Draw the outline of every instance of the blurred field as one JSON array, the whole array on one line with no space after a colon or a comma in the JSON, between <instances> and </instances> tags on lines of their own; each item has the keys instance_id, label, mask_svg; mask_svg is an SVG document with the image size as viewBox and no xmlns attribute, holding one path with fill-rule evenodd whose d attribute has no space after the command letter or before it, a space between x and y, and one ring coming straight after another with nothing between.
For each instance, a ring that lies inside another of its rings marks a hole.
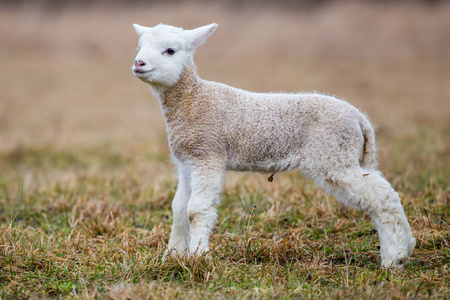
<instances>
[{"instance_id":1,"label":"blurred field","mask_svg":"<svg viewBox=\"0 0 450 300\"><path fill-rule=\"evenodd\" d=\"M294 298L450 298L450 227L450 20L450 5L423 6L418 4L360 4L353 2L339 2L309 9L248 6L239 7L191 2L174 4L72 7L49 11L38 5L3 6L0 14L0 298L71 296L75 298L104 297L115 299L161 297L167 298ZM160 259L169 236L171 221L170 203L176 188L175 172L170 164L164 122L157 102L146 85L133 77L131 67L137 42L131 23L152 26L160 22L190 28L216 22L221 26L195 56L200 75L204 78L255 91L318 91L344 98L369 115L377 130L380 168L400 193L418 243L415 253L404 272L393 272L379 269L378 239L367 217L342 207L298 173L277 174L273 183L268 183L266 175L230 173L226 178L218 224L212 238L213 260L170 261L163 264Z\"/></svg>"}]
</instances>

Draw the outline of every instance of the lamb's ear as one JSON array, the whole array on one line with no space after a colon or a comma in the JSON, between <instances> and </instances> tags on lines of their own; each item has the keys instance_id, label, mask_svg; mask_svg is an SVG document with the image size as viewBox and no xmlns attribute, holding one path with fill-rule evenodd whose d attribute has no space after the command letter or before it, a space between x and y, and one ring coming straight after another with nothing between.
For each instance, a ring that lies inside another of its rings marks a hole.
<instances>
[{"instance_id":1,"label":"lamb's ear","mask_svg":"<svg viewBox=\"0 0 450 300\"><path fill-rule=\"evenodd\" d=\"M133 26L138 36L139 37L140 37L145 33L146 29L146 27L136 24L133 24Z\"/></svg>"},{"instance_id":2,"label":"lamb's ear","mask_svg":"<svg viewBox=\"0 0 450 300\"><path fill-rule=\"evenodd\" d=\"M204 26L191 30L186 30L186 41L188 50L194 50L201 45L205 43L209 36L215 31L219 24L213 23L212 24Z\"/></svg>"}]
</instances>

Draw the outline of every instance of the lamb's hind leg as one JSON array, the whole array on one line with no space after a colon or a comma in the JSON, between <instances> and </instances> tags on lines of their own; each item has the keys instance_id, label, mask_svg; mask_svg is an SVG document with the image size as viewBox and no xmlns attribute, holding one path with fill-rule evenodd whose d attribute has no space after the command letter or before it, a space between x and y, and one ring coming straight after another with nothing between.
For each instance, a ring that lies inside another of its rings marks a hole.
<instances>
[{"instance_id":1,"label":"lamb's hind leg","mask_svg":"<svg viewBox=\"0 0 450 300\"><path fill-rule=\"evenodd\" d=\"M383 177L380 171L372 170L367 170L356 167L341 173L337 173L327 178L322 182L326 190L335 195L337 200L351 207L362 210L370 216L377 229L380 241L382 267L402 268L408 258L412 253L416 243L407 220L398 194Z\"/></svg>"}]
</instances>

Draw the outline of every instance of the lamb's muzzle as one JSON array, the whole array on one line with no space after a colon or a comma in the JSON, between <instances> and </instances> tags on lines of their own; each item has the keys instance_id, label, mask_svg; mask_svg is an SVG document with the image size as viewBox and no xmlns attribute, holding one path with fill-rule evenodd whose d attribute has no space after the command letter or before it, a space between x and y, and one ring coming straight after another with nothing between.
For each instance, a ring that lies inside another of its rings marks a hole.
<instances>
[{"instance_id":1,"label":"lamb's muzzle","mask_svg":"<svg viewBox=\"0 0 450 300\"><path fill-rule=\"evenodd\" d=\"M139 50L132 67L135 76L148 83L159 101L166 121L169 144L173 160L178 168L179 183L172 205L174 220L168 248L176 254L200 254L209 250L209 238L217 217L215 205L219 202L223 175L226 170L263 172L271 174L269 182L275 173L288 170L298 169L347 206L362 210L371 217L379 235L381 248L381 264L385 267L401 268L412 253L415 246L415 241L404 213L399 196L376 167L376 152L374 131L366 116L345 101L319 94L266 94L249 92L199 78L193 60L194 51L216 30L218 24L213 24L189 30L161 24L151 28L134 24L135 30L139 37Z\"/></svg>"}]
</instances>

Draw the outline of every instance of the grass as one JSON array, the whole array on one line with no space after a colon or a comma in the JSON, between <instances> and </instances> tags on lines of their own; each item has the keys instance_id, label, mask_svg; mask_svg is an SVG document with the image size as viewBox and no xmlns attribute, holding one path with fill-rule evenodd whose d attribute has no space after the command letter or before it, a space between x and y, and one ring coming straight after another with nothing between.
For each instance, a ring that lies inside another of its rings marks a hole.
<instances>
[{"instance_id":1,"label":"grass","mask_svg":"<svg viewBox=\"0 0 450 300\"><path fill-rule=\"evenodd\" d=\"M282 299L312 298L389 299L450 298L450 123L447 115L450 110L450 73L445 51L439 57L437 49L446 48L431 37L420 35L421 47L408 38L410 30L417 34L446 17L447 5L434 12L429 8L399 6L387 11L382 8L347 4L301 14L305 18L299 21L290 13L262 9L250 14L209 7L202 11L192 4L174 10L169 6L154 7L149 14L169 23L175 20L193 23L186 12L203 12L196 16L206 24L210 15L220 21L223 32L197 55L200 74L204 77L256 91L284 90L329 91L348 100L367 113L377 126L380 168L402 197L402 202L417 240L415 252L403 271L380 269L378 236L369 219L359 212L346 209L297 172L276 174L272 183L267 180L269 174L231 173L226 175L218 219L211 240L211 251L209 256L189 259L173 257L161 263L172 225L171 204L177 184L167 145L160 109L146 87L129 73L136 40L131 30L122 29L145 15L142 9L88 11L68 10L49 15L29 10L6 9L0 12L4 42L0 48L0 81L7 84L0 88L0 274L0 299L30 298L185 299L273 298ZM375 40L368 40L369 49L360 56L353 49L361 49L361 42L347 38L355 34L361 37L360 18L346 18L348 13L374 19L395 16L391 36L384 37L389 45L402 41L391 53ZM296 44L283 55L275 54L280 49L267 47L257 55L249 55L249 49L267 45L278 35L279 43L290 46L292 42L275 33L277 26L293 28L303 22L316 24L320 41L316 40L304 29L299 29L299 35L308 42L306 51ZM265 23L273 27L268 39L250 37ZM336 20L343 32L335 40L325 32ZM247 26L233 40L228 30L241 26L244 15ZM410 14L422 16L424 29L408 22ZM4 25L20 17L26 21L8 31ZM86 28L99 28L99 35L94 39ZM433 33L438 37L446 30L446 22ZM64 35L68 28L73 29L71 40ZM37 40L33 27L42 33ZM110 54L104 50L116 44ZM294 55L291 49L299 49L299 56ZM117 30L115 36L107 33L112 29ZM125 42L114 43L115 37Z\"/></svg>"},{"instance_id":2,"label":"grass","mask_svg":"<svg viewBox=\"0 0 450 300\"><path fill-rule=\"evenodd\" d=\"M410 152L405 152L411 138L390 140L390 152L382 155L387 161L392 154L396 169L388 169L389 176L403 194L403 203L417 239L417 248L404 271L380 270L378 237L369 219L358 212L347 210L298 173L277 174L271 184L263 174L229 174L226 178L222 201L219 207L219 221L212 236L210 256L192 259L171 258L163 263L161 259L166 247L172 221L170 206L176 187L170 164L144 152L136 156L113 152L109 146L73 151L58 151L51 147L35 149L20 149L3 155L0 160L1 169L6 171L0 178L1 206L5 208L0 216L0 296L5 299L35 296L85 298L230 298L240 297L261 298L394 298L398 299L421 298L444 298L449 295L450 261L449 241L450 237L449 218L450 196L447 183L449 155L440 151L435 159L442 163L429 165L427 160L415 156L429 149L432 137L418 132L414 139L417 143ZM441 142L448 145L449 135ZM422 171L408 173L409 168Z\"/></svg>"}]
</instances>

